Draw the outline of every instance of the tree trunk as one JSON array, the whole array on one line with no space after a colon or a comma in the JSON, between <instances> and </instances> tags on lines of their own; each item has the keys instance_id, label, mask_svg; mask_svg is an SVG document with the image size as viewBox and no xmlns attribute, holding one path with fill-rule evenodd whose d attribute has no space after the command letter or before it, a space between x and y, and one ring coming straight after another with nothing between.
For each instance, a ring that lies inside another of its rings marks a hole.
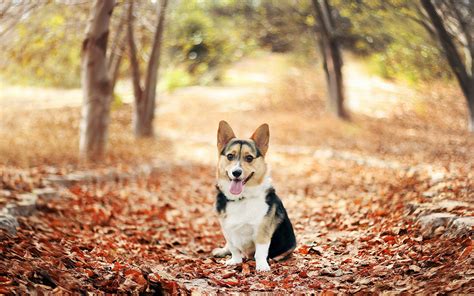
<instances>
[{"instance_id":1,"label":"tree trunk","mask_svg":"<svg viewBox=\"0 0 474 296\"><path fill-rule=\"evenodd\" d=\"M134 37L134 30L133 23L134 19L133 14L133 8L134 2L130 1L128 9L128 19L127 32L129 48L129 58L130 62L134 95L133 125L135 135L137 135L137 122L140 118L139 108L141 108L140 103L142 100L143 93L143 89L141 85L141 78L140 67L137 55L137 50Z\"/></svg>"},{"instance_id":2,"label":"tree trunk","mask_svg":"<svg viewBox=\"0 0 474 296\"><path fill-rule=\"evenodd\" d=\"M118 47L114 49L114 53L111 53L108 60L107 65L108 63L108 73L110 80L111 88L111 92L113 95L115 87L115 86L118 79L120 73L120 69L123 59L124 52L126 47L125 45L126 43L123 37L125 36L121 36L122 38L121 43Z\"/></svg>"},{"instance_id":3,"label":"tree trunk","mask_svg":"<svg viewBox=\"0 0 474 296\"><path fill-rule=\"evenodd\" d=\"M113 55L116 57L114 57L109 65L109 67L108 71L111 82L111 92L113 95L115 87L115 86L119 76L120 71L120 67L123 59L123 48L121 48Z\"/></svg>"},{"instance_id":4,"label":"tree trunk","mask_svg":"<svg viewBox=\"0 0 474 296\"><path fill-rule=\"evenodd\" d=\"M472 73L470 74L460 55L456 47L454 40L447 30L442 18L438 13L434 5L431 0L421 0L421 4L428 16L436 32L436 35L451 68L455 75L467 102L469 117L469 131L474 133L474 77ZM474 55L473 51L470 55Z\"/></svg>"},{"instance_id":5,"label":"tree trunk","mask_svg":"<svg viewBox=\"0 0 474 296\"><path fill-rule=\"evenodd\" d=\"M348 115L344 107L344 95L342 69L343 64L338 42L335 32L334 23L331 13L331 7L327 0L312 0L313 7L316 13L318 19L319 29L318 39L321 53L323 60L323 68L325 72L329 98L328 99L328 108L330 112L339 118L344 119L348 119Z\"/></svg>"},{"instance_id":6,"label":"tree trunk","mask_svg":"<svg viewBox=\"0 0 474 296\"><path fill-rule=\"evenodd\" d=\"M110 18L115 4L115 0L96 0L92 8L88 25L86 29L86 36L83 42L82 49L82 77L83 99L82 116L80 128L80 157L86 160L98 160L104 155L106 145L111 96L111 84L109 79L106 59L107 43L108 39Z\"/></svg>"},{"instance_id":7,"label":"tree trunk","mask_svg":"<svg viewBox=\"0 0 474 296\"><path fill-rule=\"evenodd\" d=\"M136 48L133 39L133 29L131 25L129 25L129 39L132 69L132 73L135 97L134 105L133 124L134 132L137 137L152 137L154 133L153 128L153 124L155 108L157 82L158 80L158 71L160 62L161 50L161 41L163 33L166 10L168 1L166 0L160 0L158 15L158 20L155 33L145 78L145 84L143 89L141 88L138 62L136 58ZM129 17L134 17L129 15Z\"/></svg>"},{"instance_id":8,"label":"tree trunk","mask_svg":"<svg viewBox=\"0 0 474 296\"><path fill-rule=\"evenodd\" d=\"M126 17L126 10L124 10L122 14L114 36L110 47L109 54L107 61L108 71L111 82L111 91L113 95L114 90L119 74L120 68L123 58L123 54L125 50L126 44L126 36L124 28L127 20Z\"/></svg>"},{"instance_id":9,"label":"tree trunk","mask_svg":"<svg viewBox=\"0 0 474 296\"><path fill-rule=\"evenodd\" d=\"M468 110L469 118L469 124L468 128L469 132L474 133L474 82L473 80L471 87L471 91L470 95L467 99Z\"/></svg>"}]
</instances>

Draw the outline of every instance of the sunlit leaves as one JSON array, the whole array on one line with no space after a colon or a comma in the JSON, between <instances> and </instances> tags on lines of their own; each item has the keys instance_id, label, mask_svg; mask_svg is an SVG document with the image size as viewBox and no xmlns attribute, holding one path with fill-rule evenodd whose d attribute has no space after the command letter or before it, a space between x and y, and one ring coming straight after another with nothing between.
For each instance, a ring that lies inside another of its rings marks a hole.
<instances>
[{"instance_id":1,"label":"sunlit leaves","mask_svg":"<svg viewBox=\"0 0 474 296\"><path fill-rule=\"evenodd\" d=\"M80 52L83 29L80 25L86 18L85 10L79 6L74 10L67 6L56 4L50 4L36 9L34 14L29 15L14 28L16 34L14 40L2 41L2 45L9 58L9 62L1 74L14 83L58 86L67 87L79 86L80 80Z\"/></svg>"}]
</instances>

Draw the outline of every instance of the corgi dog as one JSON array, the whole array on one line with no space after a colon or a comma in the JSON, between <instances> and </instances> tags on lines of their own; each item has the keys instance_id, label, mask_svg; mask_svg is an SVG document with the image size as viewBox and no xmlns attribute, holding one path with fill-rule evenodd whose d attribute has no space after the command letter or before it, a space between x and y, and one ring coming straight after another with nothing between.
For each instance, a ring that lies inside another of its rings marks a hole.
<instances>
[{"instance_id":1,"label":"corgi dog","mask_svg":"<svg viewBox=\"0 0 474 296\"><path fill-rule=\"evenodd\" d=\"M214 249L212 254L216 257L223 257L230 254L231 258L226 261L226 265L241 264L243 258L255 257L256 271L269 271L270 267L267 260L272 259L276 261L283 259L290 255L296 247L296 240L292 225L280 198L276 195L275 190L271 184L270 171L265 161L265 157L269 144L269 124L262 124L249 139L237 139L229 124L224 121L220 121L217 136L218 159L217 172L217 186L216 209L221 227L226 241L225 247Z\"/></svg>"}]
</instances>

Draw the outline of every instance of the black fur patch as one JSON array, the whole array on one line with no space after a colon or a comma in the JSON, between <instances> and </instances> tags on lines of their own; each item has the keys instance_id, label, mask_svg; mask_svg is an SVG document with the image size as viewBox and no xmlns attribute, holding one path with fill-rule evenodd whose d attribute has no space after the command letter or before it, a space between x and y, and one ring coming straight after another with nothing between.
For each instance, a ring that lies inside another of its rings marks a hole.
<instances>
[{"instance_id":1,"label":"black fur patch","mask_svg":"<svg viewBox=\"0 0 474 296\"><path fill-rule=\"evenodd\" d=\"M220 154L225 156L225 151L226 153L227 149L233 145L238 144L242 146L242 145L246 145L250 147L256 154L256 158L262 156L261 151L256 146L253 142L244 140L233 140L235 141L230 141L222 150Z\"/></svg>"},{"instance_id":2,"label":"black fur patch","mask_svg":"<svg viewBox=\"0 0 474 296\"><path fill-rule=\"evenodd\" d=\"M296 239L292 225L292 224L289 218L281 200L276 194L274 188L269 188L266 198L266 202L269 206L269 210L273 206L277 207L276 208L275 214L281 221L275 230L271 239L269 250L268 258L274 258L296 247Z\"/></svg>"},{"instance_id":3,"label":"black fur patch","mask_svg":"<svg viewBox=\"0 0 474 296\"><path fill-rule=\"evenodd\" d=\"M227 198L221 190L216 186L218 193L216 198L216 202L215 207L216 205L216 211L220 214L224 212L225 212L227 203Z\"/></svg>"}]
</instances>

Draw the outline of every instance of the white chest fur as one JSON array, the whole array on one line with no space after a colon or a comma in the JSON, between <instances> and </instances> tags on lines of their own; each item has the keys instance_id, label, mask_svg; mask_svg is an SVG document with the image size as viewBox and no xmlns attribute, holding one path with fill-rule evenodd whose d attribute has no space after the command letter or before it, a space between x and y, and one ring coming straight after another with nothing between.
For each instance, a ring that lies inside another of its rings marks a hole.
<instances>
[{"instance_id":1,"label":"white chest fur","mask_svg":"<svg viewBox=\"0 0 474 296\"><path fill-rule=\"evenodd\" d=\"M227 240L233 245L238 248L241 252L246 253L252 252L254 248L254 242L257 234L258 228L268 210L268 205L265 201L265 196L260 197L246 198L240 201L227 203L226 212L225 216L221 220L221 224Z\"/></svg>"},{"instance_id":2,"label":"white chest fur","mask_svg":"<svg viewBox=\"0 0 474 296\"><path fill-rule=\"evenodd\" d=\"M269 188L271 188L271 180L268 169L263 181L259 186L245 186L243 192L238 196L233 196L230 192L230 182L226 180L218 179L218 186L222 192L227 198L231 197L232 201L227 201L224 214L220 216L220 223L226 239L226 248L232 255L231 259L227 260L225 264L237 264L242 262L242 256L250 258L254 253L255 257L257 270L264 271L271 270L267 262L268 251L270 243L264 244L256 244L256 240L259 228L264 218L268 211L269 206L266 202L266 196Z\"/></svg>"},{"instance_id":3,"label":"white chest fur","mask_svg":"<svg viewBox=\"0 0 474 296\"><path fill-rule=\"evenodd\" d=\"M269 207L266 201L266 194L271 185L270 169L269 168L263 182L257 186L245 186L243 192L238 196L234 196L229 192L230 182L226 180L218 180L218 186L227 197L233 197L236 201L228 201L226 205L225 214L221 216L220 221L223 232L227 242L240 250L244 254L248 256L253 252L255 247L254 243L256 239L258 229L265 215L268 211ZM245 197L241 200L239 200L240 197Z\"/></svg>"}]
</instances>

